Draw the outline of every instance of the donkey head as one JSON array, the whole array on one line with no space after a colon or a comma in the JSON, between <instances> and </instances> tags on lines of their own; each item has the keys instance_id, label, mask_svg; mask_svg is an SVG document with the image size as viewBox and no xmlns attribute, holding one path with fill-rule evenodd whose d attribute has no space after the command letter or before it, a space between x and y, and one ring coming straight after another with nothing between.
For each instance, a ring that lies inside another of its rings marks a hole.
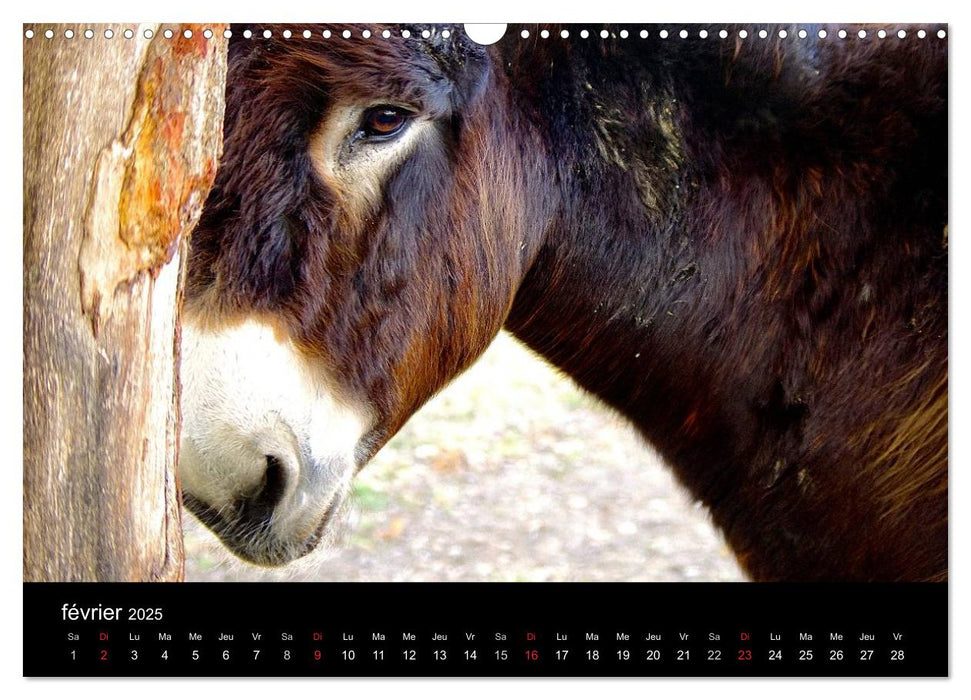
<instances>
[{"instance_id":1,"label":"donkey head","mask_svg":"<svg viewBox=\"0 0 971 700\"><path fill-rule=\"evenodd\" d=\"M183 327L183 432L180 474L186 504L242 558L266 565L280 564L309 552L320 539L355 474L426 400L479 356L499 330L534 251L526 244L525 196L528 173L521 154L529 135L517 133L498 74L485 50L455 28L412 28L406 38L398 28L386 39L378 26L366 40L357 26L348 40L332 27L333 38L323 38L321 28L311 28L313 38L271 39L234 37L230 44L224 148L219 171L191 245Z\"/></svg>"}]
</instances>

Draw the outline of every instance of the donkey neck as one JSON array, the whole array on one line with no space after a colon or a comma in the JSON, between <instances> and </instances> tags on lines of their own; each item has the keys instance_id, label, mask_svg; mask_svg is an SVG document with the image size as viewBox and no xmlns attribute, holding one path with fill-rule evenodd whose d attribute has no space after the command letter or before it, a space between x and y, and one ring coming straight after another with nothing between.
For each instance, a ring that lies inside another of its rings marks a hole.
<instances>
[{"instance_id":1,"label":"donkey neck","mask_svg":"<svg viewBox=\"0 0 971 700\"><path fill-rule=\"evenodd\" d=\"M712 252L701 250L676 220L653 225L646 217L623 219L631 199L623 190L605 191L579 202L550 228L531 269L523 281L505 325L507 329L585 388L630 418L663 453L669 437L678 432L700 404L715 401L714 387L724 385L724 370L716 353L730 345L706 320L731 314L732 295L724 269L716 269ZM719 407L709 406L707 412L720 412Z\"/></svg>"},{"instance_id":2,"label":"donkey neck","mask_svg":"<svg viewBox=\"0 0 971 700\"><path fill-rule=\"evenodd\" d=\"M547 56L540 50L519 56L520 70L533 71L537 61L551 65L551 78L529 102L546 117L549 181L555 183L558 210L543 235L533 264L522 283L505 327L584 387L630 418L662 452L673 458L684 446L684 428L705 414L707 437L724 441L726 434L720 417L730 411L720 404L714 387L744 387L743 367L725 376L729 366L716 353L738 351L712 322L731 314L738 271L715 261L737 258L729 248L745 245L737 241L704 240L701 221L709 180L698 168L696 154L708 150L707 135L691 126L693 94L719 71L720 56L693 48L689 59L656 48L615 56ZM751 431L732 429L732 438L748 445ZM757 349L746 352L748 362L760 362ZM726 401L745 401L737 390Z\"/></svg>"}]
</instances>

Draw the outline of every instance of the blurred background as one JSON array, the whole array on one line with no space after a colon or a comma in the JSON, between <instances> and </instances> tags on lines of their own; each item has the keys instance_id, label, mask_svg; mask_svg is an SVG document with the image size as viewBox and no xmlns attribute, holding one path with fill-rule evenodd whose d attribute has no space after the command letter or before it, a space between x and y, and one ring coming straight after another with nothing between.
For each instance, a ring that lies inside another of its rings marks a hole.
<instances>
[{"instance_id":1,"label":"blurred background","mask_svg":"<svg viewBox=\"0 0 971 700\"><path fill-rule=\"evenodd\" d=\"M704 509L693 503L665 465L626 422L503 332L479 362L426 405L358 476L331 545L284 568L266 569L246 564L231 555L207 529L185 512L186 581L736 581L745 579Z\"/></svg>"}]
</instances>

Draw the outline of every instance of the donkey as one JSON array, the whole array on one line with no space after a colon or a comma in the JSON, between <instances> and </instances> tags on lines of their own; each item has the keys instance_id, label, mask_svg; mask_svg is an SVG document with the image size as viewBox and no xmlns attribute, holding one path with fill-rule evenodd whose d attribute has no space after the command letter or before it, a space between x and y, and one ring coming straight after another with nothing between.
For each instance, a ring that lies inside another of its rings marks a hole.
<instances>
[{"instance_id":1,"label":"donkey","mask_svg":"<svg viewBox=\"0 0 971 700\"><path fill-rule=\"evenodd\" d=\"M514 27L493 47L477 46L456 26L365 27L298 26L289 38L236 31L230 43L223 159L190 247L184 309L181 480L185 504L240 557L264 565L282 564L315 548L359 470L431 396L478 358L503 326L594 395L629 418L709 511L748 575L757 580L947 580L947 47L934 26L925 37L836 35L757 27L691 27L688 38L634 27L539 37L537 27Z\"/></svg>"}]
</instances>

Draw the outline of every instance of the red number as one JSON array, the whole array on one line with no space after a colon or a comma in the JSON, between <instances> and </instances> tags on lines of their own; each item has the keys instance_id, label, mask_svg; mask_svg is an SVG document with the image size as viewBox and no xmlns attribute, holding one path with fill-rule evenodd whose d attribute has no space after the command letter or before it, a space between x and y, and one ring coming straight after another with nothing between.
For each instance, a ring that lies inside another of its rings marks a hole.
<instances>
[{"instance_id":1,"label":"red number","mask_svg":"<svg viewBox=\"0 0 971 700\"><path fill-rule=\"evenodd\" d=\"M321 659L321 652L319 649L315 649L314 652L314 660L316 661L320 661Z\"/></svg>"},{"instance_id":2,"label":"red number","mask_svg":"<svg viewBox=\"0 0 971 700\"><path fill-rule=\"evenodd\" d=\"M748 661L752 660L752 654L751 650L747 649L740 649L738 652L738 661Z\"/></svg>"},{"instance_id":3,"label":"red number","mask_svg":"<svg viewBox=\"0 0 971 700\"><path fill-rule=\"evenodd\" d=\"M103 661L107 661L108 659L108 654L107 650L102 649L100 653L100 660Z\"/></svg>"}]
</instances>

